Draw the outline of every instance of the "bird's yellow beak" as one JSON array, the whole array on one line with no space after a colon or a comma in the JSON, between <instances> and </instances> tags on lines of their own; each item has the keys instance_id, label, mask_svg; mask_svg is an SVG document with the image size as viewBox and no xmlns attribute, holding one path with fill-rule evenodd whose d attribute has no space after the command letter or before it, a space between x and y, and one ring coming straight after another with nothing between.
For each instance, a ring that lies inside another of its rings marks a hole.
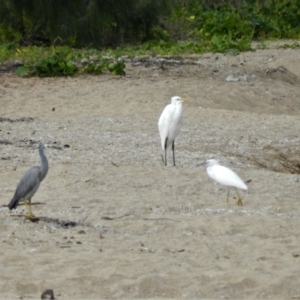
<instances>
[{"instance_id":1,"label":"bird's yellow beak","mask_svg":"<svg viewBox=\"0 0 300 300\"><path fill-rule=\"evenodd\" d=\"M189 102L191 100L188 98L181 98L182 102Z\"/></svg>"}]
</instances>

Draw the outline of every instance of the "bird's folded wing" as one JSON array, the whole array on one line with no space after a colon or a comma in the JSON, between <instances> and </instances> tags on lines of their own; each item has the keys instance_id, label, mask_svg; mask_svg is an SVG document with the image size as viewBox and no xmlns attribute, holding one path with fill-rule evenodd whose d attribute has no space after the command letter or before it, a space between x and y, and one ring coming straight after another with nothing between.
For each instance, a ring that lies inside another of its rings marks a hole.
<instances>
[{"instance_id":1,"label":"bird's folded wing","mask_svg":"<svg viewBox=\"0 0 300 300\"><path fill-rule=\"evenodd\" d=\"M15 194L14 199L18 201L19 200L24 197L29 193L34 190L39 182L40 174L40 168L38 167L32 167L32 168L28 170L22 178L17 187Z\"/></svg>"},{"instance_id":2,"label":"bird's folded wing","mask_svg":"<svg viewBox=\"0 0 300 300\"><path fill-rule=\"evenodd\" d=\"M174 107L173 109L172 105L167 105L161 115L159 119L158 126L160 134L160 136L162 140L162 148L164 148L164 144L165 140L168 136L170 129L171 123L172 125L172 120L174 112Z\"/></svg>"},{"instance_id":3,"label":"bird's folded wing","mask_svg":"<svg viewBox=\"0 0 300 300\"><path fill-rule=\"evenodd\" d=\"M232 186L242 188L244 188L244 184L242 180L235 172L230 169L223 166L218 165L213 167L213 175L215 180L221 184L228 186Z\"/></svg>"}]
</instances>

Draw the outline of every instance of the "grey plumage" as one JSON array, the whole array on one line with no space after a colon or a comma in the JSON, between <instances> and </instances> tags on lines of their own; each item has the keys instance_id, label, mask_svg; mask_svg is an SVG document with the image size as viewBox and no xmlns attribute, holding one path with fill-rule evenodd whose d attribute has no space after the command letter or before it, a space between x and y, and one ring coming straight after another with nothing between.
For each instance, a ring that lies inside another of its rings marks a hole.
<instances>
[{"instance_id":1,"label":"grey plumage","mask_svg":"<svg viewBox=\"0 0 300 300\"><path fill-rule=\"evenodd\" d=\"M35 166L29 169L22 178L17 187L14 196L10 202L8 206L10 210L15 209L18 205L20 201L24 201L29 213L29 218L34 217L31 211L31 199L38 189L41 183L46 176L48 171L48 162L47 158L44 153L44 149L46 145L40 143L39 148L39 153L41 160L41 166Z\"/></svg>"}]
</instances>

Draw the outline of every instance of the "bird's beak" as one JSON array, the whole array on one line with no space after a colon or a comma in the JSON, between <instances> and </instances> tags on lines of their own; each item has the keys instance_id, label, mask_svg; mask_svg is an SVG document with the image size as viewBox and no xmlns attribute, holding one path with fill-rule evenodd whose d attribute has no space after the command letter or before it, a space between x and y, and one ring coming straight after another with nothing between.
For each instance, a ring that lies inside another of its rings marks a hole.
<instances>
[{"instance_id":1,"label":"bird's beak","mask_svg":"<svg viewBox=\"0 0 300 300\"><path fill-rule=\"evenodd\" d=\"M206 166L207 165L207 161L205 161L201 163L196 165L196 167L202 166Z\"/></svg>"},{"instance_id":2,"label":"bird's beak","mask_svg":"<svg viewBox=\"0 0 300 300\"><path fill-rule=\"evenodd\" d=\"M188 98L181 98L181 101L184 102L189 102L191 100Z\"/></svg>"}]
</instances>

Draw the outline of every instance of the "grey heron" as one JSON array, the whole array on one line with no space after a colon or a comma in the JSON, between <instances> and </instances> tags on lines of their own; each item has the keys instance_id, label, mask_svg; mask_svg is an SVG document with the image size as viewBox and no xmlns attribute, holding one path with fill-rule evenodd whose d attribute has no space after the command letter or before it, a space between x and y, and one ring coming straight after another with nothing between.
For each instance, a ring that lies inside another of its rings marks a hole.
<instances>
[{"instance_id":1,"label":"grey heron","mask_svg":"<svg viewBox=\"0 0 300 300\"><path fill-rule=\"evenodd\" d=\"M8 206L10 210L15 209L22 200L28 212L28 218L33 219L36 217L32 214L31 207L31 199L34 195L38 189L41 183L47 175L48 169L48 162L47 158L44 153L44 149L48 146L41 143L38 148L41 161L41 166L34 166L27 171L20 181L17 187L14 195Z\"/></svg>"}]
</instances>

